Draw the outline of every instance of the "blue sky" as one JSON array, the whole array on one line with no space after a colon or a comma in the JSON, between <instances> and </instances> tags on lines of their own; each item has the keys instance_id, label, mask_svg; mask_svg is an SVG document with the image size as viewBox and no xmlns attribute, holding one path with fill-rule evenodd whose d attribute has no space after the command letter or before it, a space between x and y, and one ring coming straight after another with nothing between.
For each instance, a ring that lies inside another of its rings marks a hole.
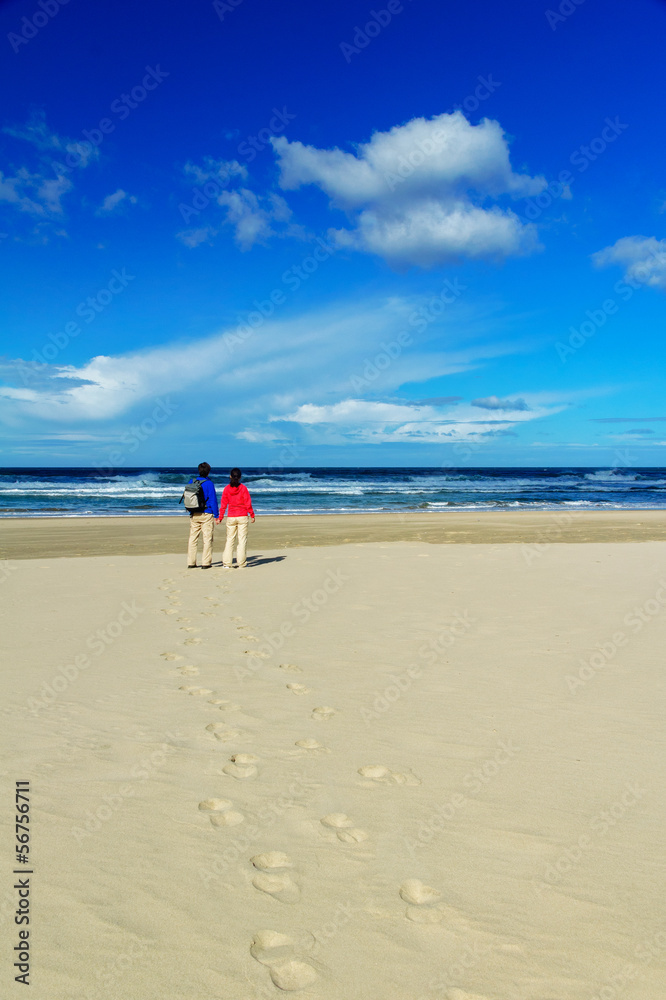
<instances>
[{"instance_id":1,"label":"blue sky","mask_svg":"<svg viewBox=\"0 0 666 1000\"><path fill-rule=\"evenodd\" d=\"M0 254L2 259L0 393L3 465L182 466L206 459L214 466L430 465L665 465L666 441L662 347L666 298L666 154L661 137L665 97L662 76L666 5L655 0L585 0L443 3L426 0L279 5L261 0L185 4L21 0L0 4L0 85L6 98L0 145Z\"/></svg>"}]
</instances>

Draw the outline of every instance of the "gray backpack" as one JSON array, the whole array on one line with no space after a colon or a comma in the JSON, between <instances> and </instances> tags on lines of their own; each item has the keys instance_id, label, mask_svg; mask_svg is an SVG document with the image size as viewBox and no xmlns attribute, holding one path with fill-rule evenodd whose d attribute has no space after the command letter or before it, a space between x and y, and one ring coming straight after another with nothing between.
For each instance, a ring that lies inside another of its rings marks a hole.
<instances>
[{"instance_id":1,"label":"gray backpack","mask_svg":"<svg viewBox=\"0 0 666 1000\"><path fill-rule=\"evenodd\" d=\"M185 487L179 503L184 503L184 507L190 514L201 513L205 510L206 500L203 488L203 479L196 479Z\"/></svg>"}]
</instances>

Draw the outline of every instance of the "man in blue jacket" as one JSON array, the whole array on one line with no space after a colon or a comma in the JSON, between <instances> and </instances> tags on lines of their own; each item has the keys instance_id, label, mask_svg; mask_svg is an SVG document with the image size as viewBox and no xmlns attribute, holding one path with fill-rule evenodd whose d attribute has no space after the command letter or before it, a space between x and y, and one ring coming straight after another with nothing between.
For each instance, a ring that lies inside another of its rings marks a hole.
<instances>
[{"instance_id":1,"label":"man in blue jacket","mask_svg":"<svg viewBox=\"0 0 666 1000\"><path fill-rule=\"evenodd\" d=\"M208 478L211 468L207 461L198 465L198 476L191 479L190 484L200 479L205 500L205 506L197 512L190 513L190 531L188 547L188 568L197 568L196 564L198 540L201 533L203 540L202 569L211 568L213 551L213 538L215 521L219 513L215 488L213 482Z\"/></svg>"}]
</instances>

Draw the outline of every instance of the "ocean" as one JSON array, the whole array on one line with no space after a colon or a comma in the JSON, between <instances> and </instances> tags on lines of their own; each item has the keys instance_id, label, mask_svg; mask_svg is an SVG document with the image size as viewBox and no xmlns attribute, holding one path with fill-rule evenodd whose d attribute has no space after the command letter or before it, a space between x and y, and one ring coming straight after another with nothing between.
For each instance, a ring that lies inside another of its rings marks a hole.
<instances>
[{"instance_id":1,"label":"ocean","mask_svg":"<svg viewBox=\"0 0 666 1000\"><path fill-rule=\"evenodd\" d=\"M244 470L243 479L251 493L255 512L276 515L408 511L540 509L642 509L666 507L666 469L660 468L437 468L315 468L270 470L260 468ZM108 475L91 468L0 468L0 517L50 516L69 517L92 516L171 515L184 512L178 501L193 470L183 468L123 469ZM226 471L210 475L219 493L228 480Z\"/></svg>"}]
</instances>

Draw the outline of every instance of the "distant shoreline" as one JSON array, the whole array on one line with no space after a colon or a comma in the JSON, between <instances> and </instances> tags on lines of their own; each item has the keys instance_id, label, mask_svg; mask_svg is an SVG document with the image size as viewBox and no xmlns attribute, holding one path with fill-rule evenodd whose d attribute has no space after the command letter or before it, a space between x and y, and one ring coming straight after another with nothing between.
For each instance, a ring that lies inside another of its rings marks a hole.
<instances>
[{"instance_id":1,"label":"distant shoreline","mask_svg":"<svg viewBox=\"0 0 666 1000\"><path fill-rule=\"evenodd\" d=\"M526 562L543 554L551 544L666 541L666 510L608 510L564 511L560 510L468 511L274 515L258 515L256 523L250 527L248 552L331 545L421 541L432 544L518 544L532 548L524 553ZM113 555L141 555L185 552L188 523L184 515L120 516L0 517L0 559L8 560ZM216 525L216 562L221 552L224 525Z\"/></svg>"}]
</instances>

